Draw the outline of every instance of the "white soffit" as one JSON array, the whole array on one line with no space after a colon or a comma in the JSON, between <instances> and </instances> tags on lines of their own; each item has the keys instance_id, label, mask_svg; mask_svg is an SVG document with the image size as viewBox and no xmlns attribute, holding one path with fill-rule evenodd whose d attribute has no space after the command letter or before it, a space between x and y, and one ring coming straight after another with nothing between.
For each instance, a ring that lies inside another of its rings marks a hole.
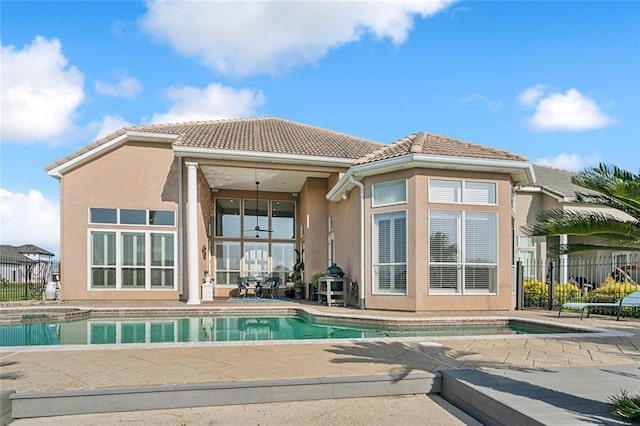
<instances>
[{"instance_id":1,"label":"white soffit","mask_svg":"<svg viewBox=\"0 0 640 426\"><path fill-rule=\"evenodd\" d=\"M260 182L259 191L287 192L300 192L306 178L328 178L331 174L327 172L318 172L287 170L261 169L252 169L248 168L200 165L200 168L206 179L212 189L245 190L255 191L256 187L255 182Z\"/></svg>"}]
</instances>

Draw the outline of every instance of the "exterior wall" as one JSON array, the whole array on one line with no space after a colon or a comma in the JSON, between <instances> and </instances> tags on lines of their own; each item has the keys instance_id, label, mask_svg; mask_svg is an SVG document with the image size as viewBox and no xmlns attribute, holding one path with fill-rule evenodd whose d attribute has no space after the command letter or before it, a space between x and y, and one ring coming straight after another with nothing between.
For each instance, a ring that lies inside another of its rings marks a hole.
<instances>
[{"instance_id":1,"label":"exterior wall","mask_svg":"<svg viewBox=\"0 0 640 426\"><path fill-rule=\"evenodd\" d=\"M61 177L61 295L64 300L107 299L178 299L178 290L101 290L89 289L89 252L88 247L89 207L172 210L178 215L177 206L178 197L177 168L170 144L148 143L130 143L105 154L88 164L67 172ZM113 229L114 225L91 225L92 229ZM161 227L162 231L177 232L177 227ZM118 225L118 229L124 229L128 226Z\"/></svg>"},{"instance_id":2,"label":"exterior wall","mask_svg":"<svg viewBox=\"0 0 640 426\"><path fill-rule=\"evenodd\" d=\"M507 174L493 174L440 170L414 169L370 177L365 180L365 285L366 308L414 311L430 311L509 310L513 308L512 274L511 267L512 239L511 221L513 214L511 207L512 182ZM456 210L492 212L497 212L498 275L497 294L485 295L453 295L429 294L428 283L428 209ZM374 295L372 289L372 248L371 239L373 214L406 210L407 219L407 295ZM496 183L497 205L483 205L428 203L428 181L429 177L488 181ZM407 204L372 208L372 184L389 181L407 178Z\"/></svg>"},{"instance_id":3,"label":"exterior wall","mask_svg":"<svg viewBox=\"0 0 640 426\"><path fill-rule=\"evenodd\" d=\"M360 269L360 198L359 189L356 187L347 194L347 197L339 202L330 202L328 208L328 214L333 216L334 227L333 230L335 250L335 263L342 268L345 274L352 282L363 283L362 275ZM329 187L332 187L335 183L330 178ZM315 271L324 272L324 269ZM328 266L326 261L324 268Z\"/></svg>"},{"instance_id":4,"label":"exterior wall","mask_svg":"<svg viewBox=\"0 0 640 426\"><path fill-rule=\"evenodd\" d=\"M328 191L328 180L320 178L307 178L301 190L298 209L300 216L297 223L302 223L305 229L303 238L305 249L304 257L305 261L304 280L305 284L308 284L312 275L317 272L323 272L327 269L328 237L328 200L325 198Z\"/></svg>"}]
</instances>

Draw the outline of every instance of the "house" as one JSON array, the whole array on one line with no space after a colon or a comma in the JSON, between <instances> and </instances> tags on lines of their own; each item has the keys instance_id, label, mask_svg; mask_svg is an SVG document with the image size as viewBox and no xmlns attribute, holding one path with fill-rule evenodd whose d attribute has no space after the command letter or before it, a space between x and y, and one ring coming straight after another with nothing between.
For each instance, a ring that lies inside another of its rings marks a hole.
<instances>
[{"instance_id":1,"label":"house","mask_svg":"<svg viewBox=\"0 0 640 426\"><path fill-rule=\"evenodd\" d=\"M514 186L527 187L535 181L532 167L525 157L500 150L419 131L388 145L320 128L272 117L139 126L122 129L46 167L48 174L60 180L61 212L62 299L70 300L95 299L127 299L182 300L194 305L210 299L201 292L202 279L209 273L215 280L215 297L235 295L237 277L277 273L286 278L296 263L296 250L303 255L305 280L336 262L351 281L359 283L359 303L362 308L414 311L469 310L508 310L514 306L512 279L512 236L515 225Z\"/></svg>"},{"instance_id":2,"label":"house","mask_svg":"<svg viewBox=\"0 0 640 426\"><path fill-rule=\"evenodd\" d=\"M547 277L548 260L554 260L556 269L556 281L560 283L573 282L591 288L600 284L617 269L639 264L640 258L637 253L623 250L613 247L609 250L601 250L571 254L560 254L560 246L567 244L590 244L599 243L593 237L572 235L530 237L525 234L523 227L535 224L537 213L543 210L558 209L577 212L588 210L628 219L633 219L624 213L607 207L576 202L575 192L579 192L588 194L592 192L570 182L575 173L565 170L539 165L533 165L536 178L536 183L527 185L517 185L516 192L516 257L524 263L524 279L536 279L544 282ZM632 278L637 282L637 274L632 274Z\"/></svg>"},{"instance_id":3,"label":"house","mask_svg":"<svg viewBox=\"0 0 640 426\"><path fill-rule=\"evenodd\" d=\"M0 245L0 280L3 282L32 282L39 281L48 277L51 267L51 263L55 254L34 245L29 244L20 246Z\"/></svg>"}]
</instances>

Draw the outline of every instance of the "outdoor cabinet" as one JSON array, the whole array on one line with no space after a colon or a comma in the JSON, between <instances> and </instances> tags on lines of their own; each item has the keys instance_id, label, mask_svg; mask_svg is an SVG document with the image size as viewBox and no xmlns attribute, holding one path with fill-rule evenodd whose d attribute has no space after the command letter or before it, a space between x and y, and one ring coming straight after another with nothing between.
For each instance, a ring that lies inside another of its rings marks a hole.
<instances>
[{"instance_id":1,"label":"outdoor cabinet","mask_svg":"<svg viewBox=\"0 0 640 426\"><path fill-rule=\"evenodd\" d=\"M348 278L342 277L340 278L323 276L318 279L318 297L325 297L327 305L331 306L340 302L346 307L347 306L346 289L349 282Z\"/></svg>"}]
</instances>

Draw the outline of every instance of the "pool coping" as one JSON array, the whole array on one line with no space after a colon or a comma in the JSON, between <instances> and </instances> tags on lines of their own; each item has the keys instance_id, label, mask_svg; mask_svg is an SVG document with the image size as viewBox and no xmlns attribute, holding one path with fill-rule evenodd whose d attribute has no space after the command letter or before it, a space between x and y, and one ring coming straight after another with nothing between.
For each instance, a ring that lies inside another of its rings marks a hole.
<instances>
[{"instance_id":1,"label":"pool coping","mask_svg":"<svg viewBox=\"0 0 640 426\"><path fill-rule=\"evenodd\" d=\"M325 344L329 343L352 344L366 342L388 342L415 343L420 345L439 346L438 341L474 339L479 340L546 338L598 338L631 336L631 332L570 324L561 324L551 321L511 316L484 315L439 317L398 317L374 315L325 312L307 306L215 307L164 307L160 308L148 307L40 307L0 308L0 325L5 325L23 322L22 315L36 312L49 314L48 320L60 320L114 318L121 316L129 318L136 315L156 317L171 315L197 316L207 314L215 315L278 314L289 314L310 317L319 322L325 321L338 323L344 321L359 324L374 324L392 326L410 325L415 326L442 325L463 325L481 322L489 324L514 322L570 330L575 332L540 334L431 336L316 339L292 340L270 340L186 342L141 343L88 345L76 344L68 345L18 346L0 346L0 353L62 351L111 350L207 347L276 345L297 344Z\"/></svg>"}]
</instances>

